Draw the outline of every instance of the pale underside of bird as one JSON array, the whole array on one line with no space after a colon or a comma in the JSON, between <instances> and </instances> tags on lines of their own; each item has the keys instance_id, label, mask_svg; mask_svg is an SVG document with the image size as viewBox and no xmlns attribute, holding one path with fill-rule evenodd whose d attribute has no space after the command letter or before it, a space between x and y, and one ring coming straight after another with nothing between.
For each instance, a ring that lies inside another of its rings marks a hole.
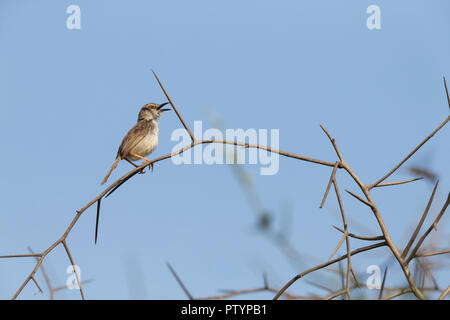
<instances>
[{"instance_id":1,"label":"pale underside of bird","mask_svg":"<svg viewBox=\"0 0 450 320\"><path fill-rule=\"evenodd\" d=\"M128 154L126 157L129 160L133 161L137 161L141 159L141 158L135 156L132 154L136 154L144 157L149 155L150 154L154 151L158 144L158 136L159 130L157 122L156 125L154 129L156 132L156 134L150 130L149 131L147 135L139 142L137 144Z\"/></svg>"}]
</instances>

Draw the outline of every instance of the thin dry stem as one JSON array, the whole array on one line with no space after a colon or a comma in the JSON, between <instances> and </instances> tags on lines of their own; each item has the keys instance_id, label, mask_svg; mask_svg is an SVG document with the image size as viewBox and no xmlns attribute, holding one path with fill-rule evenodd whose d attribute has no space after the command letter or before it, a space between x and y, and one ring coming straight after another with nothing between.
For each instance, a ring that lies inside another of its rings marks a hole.
<instances>
[{"instance_id":1,"label":"thin dry stem","mask_svg":"<svg viewBox=\"0 0 450 320\"><path fill-rule=\"evenodd\" d=\"M190 136L193 143L196 140L193 134L189 128L186 124L184 120L181 116L164 87L160 81L158 77L154 71L152 69L153 74L157 81L170 103L173 109L176 113L180 121Z\"/></svg>"},{"instance_id":2,"label":"thin dry stem","mask_svg":"<svg viewBox=\"0 0 450 320\"><path fill-rule=\"evenodd\" d=\"M326 300L332 300L337 297L338 297L347 293L347 290L345 289L342 290L337 292L338 293L333 294L325 299Z\"/></svg>"},{"instance_id":3,"label":"thin dry stem","mask_svg":"<svg viewBox=\"0 0 450 320\"><path fill-rule=\"evenodd\" d=\"M62 242L62 243L72 265L74 269L74 273L76 277L77 282L80 292L82 298L84 301L84 293L83 293L81 280L79 277L79 275L77 269L74 267L76 266L71 254L68 246L67 245L65 238Z\"/></svg>"},{"instance_id":4,"label":"thin dry stem","mask_svg":"<svg viewBox=\"0 0 450 320\"><path fill-rule=\"evenodd\" d=\"M379 293L378 300L381 300L383 295L383 291L385 287L385 284L387 273L388 268L386 266L384 273L382 282L381 287Z\"/></svg>"},{"instance_id":5,"label":"thin dry stem","mask_svg":"<svg viewBox=\"0 0 450 320\"><path fill-rule=\"evenodd\" d=\"M434 197L436 192L439 181L437 181L434 187L429 200L420 220L409 241L402 253L402 258L405 258L409 250L416 238L425 220L431 206Z\"/></svg>"},{"instance_id":6,"label":"thin dry stem","mask_svg":"<svg viewBox=\"0 0 450 320\"><path fill-rule=\"evenodd\" d=\"M373 241L384 240L384 237L382 236L375 236L371 237L367 236L362 236L351 233L348 233L348 236L357 239L362 240ZM334 228L343 233L344 233L344 230L336 226L333 226Z\"/></svg>"},{"instance_id":7,"label":"thin dry stem","mask_svg":"<svg viewBox=\"0 0 450 320\"><path fill-rule=\"evenodd\" d=\"M333 181L335 177L337 170L338 167L340 163L338 162L336 162L333 168L326 190L319 208L322 208L324 204L330 189Z\"/></svg>"},{"instance_id":8,"label":"thin dry stem","mask_svg":"<svg viewBox=\"0 0 450 320\"><path fill-rule=\"evenodd\" d=\"M418 177L416 178L405 180L394 182L380 183L377 185L371 185L370 184L369 189L377 187L382 187L398 185L404 184L416 181L422 180L424 178L422 177Z\"/></svg>"},{"instance_id":9,"label":"thin dry stem","mask_svg":"<svg viewBox=\"0 0 450 320\"><path fill-rule=\"evenodd\" d=\"M450 253L450 249L445 249L447 250L436 251L438 252L422 253L417 254L416 252L415 258L416 257L427 257L439 255L446 254Z\"/></svg>"},{"instance_id":10,"label":"thin dry stem","mask_svg":"<svg viewBox=\"0 0 450 320\"><path fill-rule=\"evenodd\" d=\"M444 85L446 93L447 100L449 108L450 110L450 98L446 82L446 78L444 77L443 76Z\"/></svg>"},{"instance_id":11,"label":"thin dry stem","mask_svg":"<svg viewBox=\"0 0 450 320\"><path fill-rule=\"evenodd\" d=\"M2 258L35 257L37 261L31 272L14 295L12 299L16 299L30 280L35 282L35 274L48 254L60 244L64 246L67 255L73 266L74 264L66 239L82 214L95 203L99 203L98 210L99 214L101 198L108 196L128 180L147 166L151 166L155 163L182 153L198 145L215 143L239 146L246 148L255 148L278 154L286 157L334 168L321 205L322 206L326 198L332 183L334 184L340 208L344 226L343 234L347 244L347 254L307 270L292 279L276 293L274 299L278 299L282 295L286 295L285 290L296 281L307 274L326 267L347 258L347 279L345 292L350 299L349 277L353 270L351 266L351 256L358 253L371 250L383 246L388 246L393 255L398 262L409 284L408 292L412 292L420 299L426 298L416 285L410 273L408 264L412 258L418 257L417 252L425 239L431 231L438 223L449 203L450 193L442 210L432 225L419 240L417 244L412 251L409 257L406 261L393 242L385 225L378 209L370 193L371 188L409 183L419 178L397 182L381 183L396 171L415 153L442 128L450 121L450 115L410 153L391 170L376 182L370 185L364 184L344 160L335 140L321 124L321 127L331 142L339 160L334 162L326 161L307 157L257 144L250 144L243 142L220 140L196 140L189 128L183 119L154 71L154 76L173 108L184 127L191 137L192 143L171 153L155 159L130 171L113 183L78 211L61 237L40 254L24 254L0 256ZM385 241L351 251L349 245L349 237L357 237L348 233L347 224L335 177L338 168L343 168L353 179L360 188L366 199L360 197L347 190L354 197L369 206L377 221L383 235L379 237L359 237L360 239L369 240L383 239ZM85 299L78 273L74 272L80 289L81 298ZM445 79L444 84L450 107L450 100ZM427 254L427 256L441 254L449 251L443 249L441 253ZM268 289L265 283L264 290Z\"/></svg>"},{"instance_id":12,"label":"thin dry stem","mask_svg":"<svg viewBox=\"0 0 450 320\"><path fill-rule=\"evenodd\" d=\"M299 279L308 274L314 271L322 269L330 265L345 259L347 258L347 254L345 254L340 257L326 262L309 269L299 274L294 277L280 289L274 297L273 300L277 300L291 285ZM371 250L380 247L387 245L386 241L384 241L375 244L359 248L351 252L350 251L350 255L354 255L362 252Z\"/></svg>"},{"instance_id":13,"label":"thin dry stem","mask_svg":"<svg viewBox=\"0 0 450 320\"><path fill-rule=\"evenodd\" d=\"M438 223L445 212L450 202L450 193L449 193L446 201L443 207L431 226L429 227L419 240L406 261L407 261L407 263L412 260L426 238L431 232L432 230L436 228Z\"/></svg>"},{"instance_id":14,"label":"thin dry stem","mask_svg":"<svg viewBox=\"0 0 450 320\"><path fill-rule=\"evenodd\" d=\"M30 257L40 257L43 255L41 254L37 254L34 253L30 254L22 254L10 255L6 255L0 256L0 258L13 258Z\"/></svg>"},{"instance_id":15,"label":"thin dry stem","mask_svg":"<svg viewBox=\"0 0 450 320\"><path fill-rule=\"evenodd\" d=\"M450 290L450 286L448 286L442 293L439 297L438 300L444 300L447 295L449 294Z\"/></svg>"},{"instance_id":16,"label":"thin dry stem","mask_svg":"<svg viewBox=\"0 0 450 320\"><path fill-rule=\"evenodd\" d=\"M390 295L383 298L383 300L389 300L399 296L407 293L411 293L412 291L412 289L410 288L406 288L401 290L400 291Z\"/></svg>"},{"instance_id":17,"label":"thin dry stem","mask_svg":"<svg viewBox=\"0 0 450 320\"><path fill-rule=\"evenodd\" d=\"M334 250L330 256L328 260L332 260L331 259L335 254L341 246L344 241L347 237L347 234L344 230L344 234Z\"/></svg>"},{"instance_id":18,"label":"thin dry stem","mask_svg":"<svg viewBox=\"0 0 450 320\"><path fill-rule=\"evenodd\" d=\"M43 291L36 280L34 276L31 277L31 278L33 282L34 282L36 286L39 290L42 295Z\"/></svg>"},{"instance_id":19,"label":"thin dry stem","mask_svg":"<svg viewBox=\"0 0 450 320\"><path fill-rule=\"evenodd\" d=\"M347 269L346 286L345 288L347 296L349 300L351 299L350 288L350 276L352 267L351 264L351 252L349 239L348 232L347 220L346 217L341 198L336 180L334 177L333 182L333 184L338 201L342 219L344 230L344 236L346 241L347 257ZM338 152L337 146L336 148L337 152Z\"/></svg>"},{"instance_id":20,"label":"thin dry stem","mask_svg":"<svg viewBox=\"0 0 450 320\"><path fill-rule=\"evenodd\" d=\"M371 207L374 205L370 202L365 200L359 196L352 192L348 190L344 190L348 193L366 205L370 207Z\"/></svg>"},{"instance_id":21,"label":"thin dry stem","mask_svg":"<svg viewBox=\"0 0 450 320\"><path fill-rule=\"evenodd\" d=\"M341 154L337 146L335 139L331 137L331 136L325 128L324 126L320 125L320 126L327 136L331 142L340 161L343 162L343 159Z\"/></svg>"},{"instance_id":22,"label":"thin dry stem","mask_svg":"<svg viewBox=\"0 0 450 320\"><path fill-rule=\"evenodd\" d=\"M171 263L167 262L167 266L174 277L179 285L182 289L183 291L190 300L192 300L194 299L192 295L182 281L178 275L170 264Z\"/></svg>"},{"instance_id":23,"label":"thin dry stem","mask_svg":"<svg viewBox=\"0 0 450 320\"><path fill-rule=\"evenodd\" d=\"M402 160L391 170L376 182L375 183L371 185L371 189L375 187L386 179L390 176L396 171L413 155L430 139L443 127L445 126L450 119L450 116L449 116L428 136L412 151Z\"/></svg>"}]
</instances>

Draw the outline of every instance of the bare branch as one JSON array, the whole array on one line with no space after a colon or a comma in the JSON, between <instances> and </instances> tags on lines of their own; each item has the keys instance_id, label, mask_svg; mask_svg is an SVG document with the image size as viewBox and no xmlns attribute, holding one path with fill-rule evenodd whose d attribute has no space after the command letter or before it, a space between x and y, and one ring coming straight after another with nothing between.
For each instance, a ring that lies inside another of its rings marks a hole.
<instances>
[{"instance_id":1,"label":"bare branch","mask_svg":"<svg viewBox=\"0 0 450 320\"><path fill-rule=\"evenodd\" d=\"M350 290L350 276L352 267L351 264L351 252L348 234L348 230L346 217L343 206L336 179L334 177L333 182L333 184L338 201L341 214L341 216L344 228L344 234L346 242L347 254L347 269L346 286L345 288L347 296L349 300L351 299Z\"/></svg>"},{"instance_id":2,"label":"bare branch","mask_svg":"<svg viewBox=\"0 0 450 320\"><path fill-rule=\"evenodd\" d=\"M360 282L359 282L353 269L352 267L351 272L354 279L354 281L356 285L357 288L360 288Z\"/></svg>"},{"instance_id":3,"label":"bare branch","mask_svg":"<svg viewBox=\"0 0 450 320\"><path fill-rule=\"evenodd\" d=\"M446 93L448 104L450 110L450 98L447 86L445 77L443 77L444 85Z\"/></svg>"},{"instance_id":4,"label":"bare branch","mask_svg":"<svg viewBox=\"0 0 450 320\"><path fill-rule=\"evenodd\" d=\"M264 288L267 288L265 289L269 288L269 284L268 282L267 275L264 271L263 273L263 280Z\"/></svg>"},{"instance_id":5,"label":"bare branch","mask_svg":"<svg viewBox=\"0 0 450 320\"><path fill-rule=\"evenodd\" d=\"M97 242L98 231L99 219L100 214L101 200L103 198L99 198L97 202L97 212L96 219L95 236L95 245Z\"/></svg>"},{"instance_id":6,"label":"bare branch","mask_svg":"<svg viewBox=\"0 0 450 320\"><path fill-rule=\"evenodd\" d=\"M417 287L412 277L407 264L401 256L401 255L391 238L389 233L379 211L378 210L371 196L370 191L367 185L363 183L345 161L341 160L341 167L345 169L358 185L366 197L367 201L354 194L350 193L358 199L368 205L371 209L374 214L380 228L383 234L386 243L390 249L395 258L398 262L412 290L416 296L420 299L425 299L424 295ZM333 138L326 132L335 147L335 150L338 149Z\"/></svg>"},{"instance_id":7,"label":"bare branch","mask_svg":"<svg viewBox=\"0 0 450 320\"><path fill-rule=\"evenodd\" d=\"M348 190L344 190L348 193L366 205L370 207L373 207L373 204L366 200L365 200L359 196Z\"/></svg>"},{"instance_id":8,"label":"bare branch","mask_svg":"<svg viewBox=\"0 0 450 320\"><path fill-rule=\"evenodd\" d=\"M390 171L371 186L372 189L382 182L391 175L397 170L415 153L430 139L443 127L445 126L450 119L450 116L449 116L429 135L411 152L398 164Z\"/></svg>"},{"instance_id":9,"label":"bare branch","mask_svg":"<svg viewBox=\"0 0 450 320\"><path fill-rule=\"evenodd\" d=\"M425 220L431 206L434 197L436 192L439 181L437 181L434 187L426 207L418 224L409 241L402 254L402 258L405 258L409 250L416 238Z\"/></svg>"},{"instance_id":10,"label":"bare branch","mask_svg":"<svg viewBox=\"0 0 450 320\"><path fill-rule=\"evenodd\" d=\"M434 189L427 208L406 249L401 256L391 238L370 193L371 188L402 184L419 180L419 178L396 182L381 183L399 168L450 120L450 116L407 156L401 162L382 178L372 185L367 185L362 182L349 166L345 163L334 139L322 125L320 126L331 142L340 161L331 162L307 157L292 153L274 149L267 146L242 142L222 140L196 140L189 128L186 124L154 71L154 76L173 108L184 127L191 137L192 143L178 150L155 159L128 172L98 195L77 212L62 236L40 254L24 254L0 256L2 258L36 257L36 263L33 269L13 297L14 300L19 295L30 280L36 283L35 274L48 254L62 242L71 263L75 265L66 242L66 238L84 211L97 202L97 211L95 241L97 240L101 199L110 195L127 181L147 166L151 166L156 162L168 159L184 152L198 145L217 143L264 150L297 160L309 162L333 168L332 174L320 206L322 207L327 197L332 182L337 196L344 228L344 229L335 228L344 233L343 237L335 251L339 249L344 240L346 240L347 254L307 270L291 279L281 290L270 288L265 278L263 288L250 289L229 293L227 297L248 292L267 291L276 292L274 299L278 299L282 294L288 298L294 296L285 292L293 283L305 275L314 271L319 270L347 258L347 279L344 290L334 293L335 297L346 293L350 299L350 274L354 275L356 284L358 283L351 265L351 256L358 253L374 249L383 246L388 246L401 267L410 287L403 290L410 290L396 296L412 291L420 300L425 298L421 291L417 287L410 273L408 263L413 259L420 256L429 256L448 253L449 250L424 254L417 254L418 250L427 236L436 226L449 204L450 194L445 205L432 225L419 240L417 244L412 251L408 259L404 259L408 251L418 234L427 214L436 190ZM348 232L346 217L344 211L336 180L336 173L338 168L344 168L362 190L366 200L347 190L351 195L370 207L378 223L383 235L376 237L364 237L353 235ZM350 251L349 237L365 240L385 240L375 244ZM78 273L74 270L80 290L81 297L85 299ZM183 289L185 288L173 269L168 263L169 268ZM450 100L444 77L444 83L450 107ZM193 299L188 292L187 296Z\"/></svg>"},{"instance_id":11,"label":"bare branch","mask_svg":"<svg viewBox=\"0 0 450 320\"><path fill-rule=\"evenodd\" d=\"M362 236L356 235L352 233L348 233L349 237L356 238L354 239L364 240L373 241L384 240L384 236L372 236L374 237ZM333 226L334 228L343 233L344 233L344 230L336 226Z\"/></svg>"},{"instance_id":12,"label":"bare branch","mask_svg":"<svg viewBox=\"0 0 450 320\"><path fill-rule=\"evenodd\" d=\"M378 300L381 300L382 298L383 291L385 286L385 282L388 268L386 266L384 273L382 282L381 287L379 293Z\"/></svg>"},{"instance_id":13,"label":"bare branch","mask_svg":"<svg viewBox=\"0 0 450 320\"><path fill-rule=\"evenodd\" d=\"M331 300L342 295L346 294L346 289L344 289L342 290L337 292L326 298L325 300Z\"/></svg>"},{"instance_id":14,"label":"bare branch","mask_svg":"<svg viewBox=\"0 0 450 320\"><path fill-rule=\"evenodd\" d=\"M339 167L339 162L336 162L333 168L332 174L331 174L329 182L327 186L326 190L319 208L322 208L324 204L330 189L333 181L335 177L337 171L338 165Z\"/></svg>"},{"instance_id":15,"label":"bare branch","mask_svg":"<svg viewBox=\"0 0 450 320\"><path fill-rule=\"evenodd\" d=\"M403 289L398 292L388 296L384 297L383 300L389 300L399 296L407 293L411 293L412 291L412 289L410 288L406 288L404 289Z\"/></svg>"},{"instance_id":16,"label":"bare branch","mask_svg":"<svg viewBox=\"0 0 450 320\"><path fill-rule=\"evenodd\" d=\"M175 106L172 101L170 97L167 93L164 87L160 81L158 77L154 71L152 70L153 73L157 81L170 103L173 109L176 113L180 121L183 125L186 130L190 136L193 143L195 140L195 138L193 134L188 127Z\"/></svg>"},{"instance_id":17,"label":"bare branch","mask_svg":"<svg viewBox=\"0 0 450 320\"><path fill-rule=\"evenodd\" d=\"M447 250L436 251L438 252L422 253L417 254L416 252L415 258L416 257L428 257L438 255L446 254L450 253L450 249L445 249Z\"/></svg>"},{"instance_id":18,"label":"bare branch","mask_svg":"<svg viewBox=\"0 0 450 320\"><path fill-rule=\"evenodd\" d=\"M198 145L205 144L210 144L215 143L222 144L226 144L244 147L249 148L254 148L268 151L269 152L278 154L286 157L331 167L335 167L335 162L330 162L303 156L297 154L271 148L267 146L256 144L250 144L236 141L220 140L197 140L191 144L169 154L164 155L142 165L137 167L129 172L113 183L108 187L106 197L108 197L124 183L143 169L148 166L150 166L155 163L172 157L182 153Z\"/></svg>"},{"instance_id":19,"label":"bare branch","mask_svg":"<svg viewBox=\"0 0 450 320\"><path fill-rule=\"evenodd\" d=\"M407 260L407 264L413 258L422 244L423 242L429 234L437 225L447 208L450 202L450 193L449 193L446 201L443 207L433 223L422 236L412 251L410 255Z\"/></svg>"},{"instance_id":20,"label":"bare branch","mask_svg":"<svg viewBox=\"0 0 450 320\"><path fill-rule=\"evenodd\" d=\"M371 185L370 184L369 189L376 187L382 187L398 185L404 184L416 181L421 180L424 178L422 177L419 177L411 179L395 182L380 183L377 185Z\"/></svg>"},{"instance_id":21,"label":"bare branch","mask_svg":"<svg viewBox=\"0 0 450 320\"><path fill-rule=\"evenodd\" d=\"M82 285L77 269L74 267L76 266L72 257L69 249L65 240L62 240L62 243L68 256L72 266L73 266L74 273L76 278L77 282L80 292L82 298L84 301L84 294L82 289Z\"/></svg>"},{"instance_id":22,"label":"bare branch","mask_svg":"<svg viewBox=\"0 0 450 320\"><path fill-rule=\"evenodd\" d=\"M0 256L0 258L12 258L29 257L40 257L43 255L41 254L37 254L34 253L30 254L22 254L10 255L6 255Z\"/></svg>"},{"instance_id":23,"label":"bare branch","mask_svg":"<svg viewBox=\"0 0 450 320\"><path fill-rule=\"evenodd\" d=\"M308 274L312 272L326 267L339 261L343 260L347 258L347 254L346 254L342 256L326 262L309 269L299 274L294 277L286 284L282 287L274 297L273 300L277 300L289 287L299 279ZM362 247L351 252L350 255L354 255L365 251L371 250L375 248L387 245L386 241L384 241L375 244L363 247Z\"/></svg>"},{"instance_id":24,"label":"bare branch","mask_svg":"<svg viewBox=\"0 0 450 320\"><path fill-rule=\"evenodd\" d=\"M449 294L450 290L450 286L448 286L442 293L439 297L438 300L444 300L447 295Z\"/></svg>"},{"instance_id":25,"label":"bare branch","mask_svg":"<svg viewBox=\"0 0 450 320\"><path fill-rule=\"evenodd\" d=\"M167 265L170 271L186 295L190 300L194 300L194 298L181 280L175 271L172 267L169 262L166 262Z\"/></svg>"},{"instance_id":26,"label":"bare branch","mask_svg":"<svg viewBox=\"0 0 450 320\"><path fill-rule=\"evenodd\" d=\"M335 254L338 250L346 238L347 236L347 235L344 231L344 234L336 247L330 256L328 260L332 260L331 259Z\"/></svg>"},{"instance_id":27,"label":"bare branch","mask_svg":"<svg viewBox=\"0 0 450 320\"><path fill-rule=\"evenodd\" d=\"M50 281L48 276L42 264L41 269L41 271L48 288L49 288L49 291L51 288ZM31 247L29 246L27 247L30 252L30 253L34 254L34 253ZM39 259L38 257L34 258L38 261Z\"/></svg>"},{"instance_id":28,"label":"bare branch","mask_svg":"<svg viewBox=\"0 0 450 320\"><path fill-rule=\"evenodd\" d=\"M43 291L36 280L34 276L31 277L32 280L35 284L38 289L39 289L40 293L44 294L43 293Z\"/></svg>"},{"instance_id":29,"label":"bare branch","mask_svg":"<svg viewBox=\"0 0 450 320\"><path fill-rule=\"evenodd\" d=\"M320 125L320 126L327 136L331 142L340 161L343 162L343 159L341 154L338 148L334 138L332 138L330 134L328 132L324 127L325 126Z\"/></svg>"}]
</instances>

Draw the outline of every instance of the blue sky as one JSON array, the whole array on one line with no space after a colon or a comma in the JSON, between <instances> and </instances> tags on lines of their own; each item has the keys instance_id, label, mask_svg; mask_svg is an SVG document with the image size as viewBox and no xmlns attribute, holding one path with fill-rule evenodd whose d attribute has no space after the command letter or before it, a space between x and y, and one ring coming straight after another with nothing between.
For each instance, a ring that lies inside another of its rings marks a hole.
<instances>
[{"instance_id":1,"label":"blue sky","mask_svg":"<svg viewBox=\"0 0 450 320\"><path fill-rule=\"evenodd\" d=\"M140 107L146 103L167 101L150 71L156 71L188 125L202 119L204 129L215 126L209 114L218 114L226 128L280 129L280 149L329 161L336 161L334 150L318 125L323 123L336 139L344 158L366 184L374 182L388 171L449 115L441 76L450 78L449 1L443 1L140 1L9 1L0 2L0 136L3 153L0 162L0 254L26 253L29 245L36 251L44 250L61 235L77 211L104 189L99 184L112 163L123 135L134 125ZM156 164L154 172L137 176L103 203L98 244L94 245L95 207L85 212L67 239L76 263L82 268L82 278L96 280L84 287L87 299L169 299L186 298L165 265L170 261L194 296L215 295L218 289L241 289L261 286L263 271L276 288L304 269L327 260L342 235L331 226L342 225L335 196L331 193L323 209L318 208L331 172L330 168L280 157L280 171L274 176L260 176L258 165L244 165L266 210L271 213L275 229L284 226L287 211L290 241L303 258L294 266L269 238L258 231L256 215L229 165L175 165L168 160ZM395 243L402 248L426 204L433 185L424 180L413 184L376 190L372 192ZM426 224L426 228L442 206L450 186L449 142L450 132L447 125L406 164L428 166L440 176L440 186ZM0 260L0 299L10 299L35 264L33 259ZM351 232L379 235L372 213L347 194L342 194ZM160 121L160 144L151 157L167 154L177 142L170 141L171 132L181 126L174 112L167 112ZM65 283L69 261L60 247L44 261L56 287ZM354 257L354 265L363 282L370 264L384 265L388 256L387 248ZM381 30L366 29L366 8L373 3L381 7ZM73 3L81 8L81 30L66 29L67 7ZM445 216L431 238L441 248L449 248L448 220ZM293 292L326 294L301 279L291 288ZM343 171L337 175L340 190L360 191ZM400 270L394 262L387 277L392 285L403 283ZM42 300L31 282L19 297ZM323 272L311 277L337 287L340 281ZM113 181L132 168L122 161L110 179ZM449 271L435 273L443 288L450 280ZM400 169L389 181L411 178L406 169ZM58 293L57 298L79 298L75 290ZM247 298L270 298L272 294L254 294ZM352 249L367 244L352 239Z\"/></svg>"}]
</instances>

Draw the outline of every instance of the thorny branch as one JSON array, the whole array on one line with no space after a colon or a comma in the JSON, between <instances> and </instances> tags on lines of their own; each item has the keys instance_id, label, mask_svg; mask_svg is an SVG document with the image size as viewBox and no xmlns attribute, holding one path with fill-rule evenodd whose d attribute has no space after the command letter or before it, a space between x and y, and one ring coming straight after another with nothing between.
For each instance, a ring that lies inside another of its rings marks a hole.
<instances>
[{"instance_id":1,"label":"thorny branch","mask_svg":"<svg viewBox=\"0 0 450 320\"><path fill-rule=\"evenodd\" d=\"M330 140L339 160L335 162L316 159L280 150L257 144L250 144L236 141L218 140L197 140L187 125L154 71L152 70L157 81L183 126L190 135L192 143L172 153L159 157L132 170L121 177L79 210L61 237L41 253L7 255L0 258L36 257L37 262L33 269L14 295L12 299L16 299L31 279L42 291L36 281L35 275L47 255L55 249L58 245L62 244L71 263L74 264L66 239L74 226L83 213L94 204L98 204L97 210L100 211L100 201L111 194L132 177L146 167L184 152L198 145L215 143L232 145L247 148L255 148L278 154L286 157L330 167L334 167L320 207L322 207L328 194L331 184L333 184L337 195L344 227L343 231L347 246L347 254L309 269L297 275L284 285L278 292L272 288L268 291L277 292L273 299L277 299L283 295L287 295L286 290L297 280L314 271L319 270L347 258L347 276L345 289L335 293L328 298L333 298L345 294L350 298L350 272L354 275L351 265L350 256L384 246L388 247L400 266L409 284L408 288L402 290L397 296L411 291L418 299L426 299L422 291L418 288L411 275L409 268L409 262L417 256L417 252L425 239L442 217L450 201L450 193L444 206L432 225L419 240L407 259L404 258L423 223L422 219L411 238L410 243L401 254L393 242L370 192L372 188L398 185L415 181L421 178L397 182L382 183L397 170L444 126L450 119L450 115L428 136L390 171L373 184L364 184L344 160L334 139L321 124L322 129ZM341 197L337 188L336 177L337 169L344 169L353 179L364 195L365 199L347 190L351 195L368 206L374 215L382 233L381 237L364 237L368 240L384 239L382 241L350 252L349 238L356 236L349 234ZM74 272L80 289L80 295L84 300L84 294L78 274ZM445 79L444 84L450 108L450 100ZM263 288L255 289L248 291L253 292L269 289L265 285ZM232 292L222 298L233 296L242 292ZM441 295L442 300L448 293L449 287ZM170 265L171 272L176 275ZM449 252L443 249L441 253Z\"/></svg>"}]
</instances>

